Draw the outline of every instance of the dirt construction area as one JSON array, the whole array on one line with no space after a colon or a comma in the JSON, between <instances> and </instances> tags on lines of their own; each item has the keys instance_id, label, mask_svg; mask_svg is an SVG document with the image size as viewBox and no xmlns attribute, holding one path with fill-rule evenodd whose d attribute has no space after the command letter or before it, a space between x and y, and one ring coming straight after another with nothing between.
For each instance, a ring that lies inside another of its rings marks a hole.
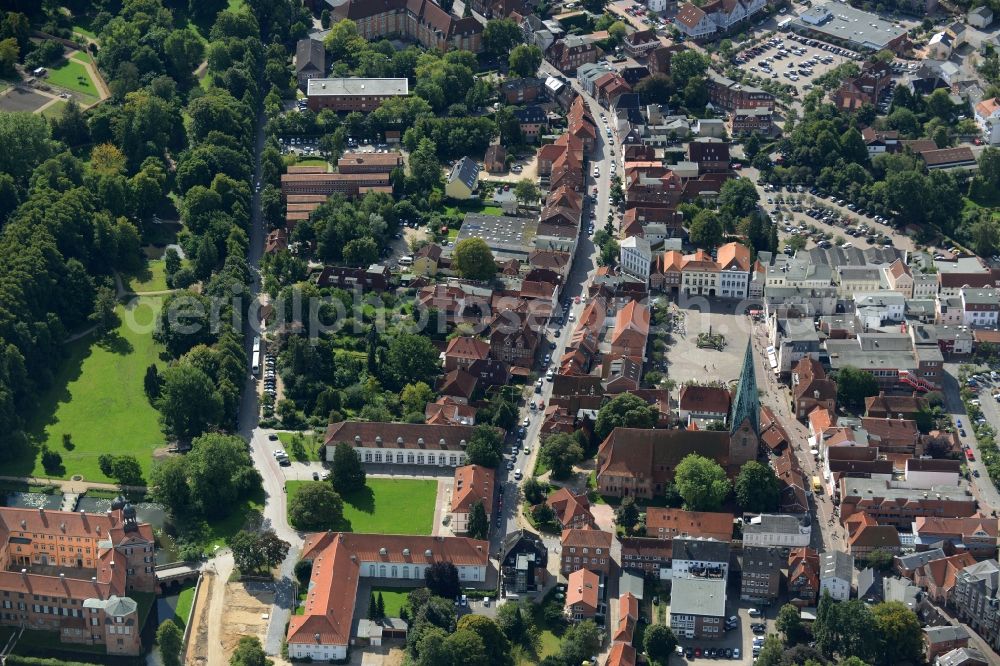
<instances>
[{"instance_id":1,"label":"dirt construction area","mask_svg":"<svg viewBox=\"0 0 1000 666\"><path fill-rule=\"evenodd\" d=\"M265 583L242 582L230 582L222 586L211 584L211 577L207 576L202 591L203 599L199 599L193 619L196 623L190 641L186 662L190 666L208 666L220 656L209 644L210 607L219 607L218 602L210 597L221 591L225 594L221 606L224 610L221 619L221 650L227 662L242 636L256 636L263 641L267 630L268 620L274 598L273 585ZM275 657L275 664L287 664L279 657Z\"/></svg>"}]
</instances>

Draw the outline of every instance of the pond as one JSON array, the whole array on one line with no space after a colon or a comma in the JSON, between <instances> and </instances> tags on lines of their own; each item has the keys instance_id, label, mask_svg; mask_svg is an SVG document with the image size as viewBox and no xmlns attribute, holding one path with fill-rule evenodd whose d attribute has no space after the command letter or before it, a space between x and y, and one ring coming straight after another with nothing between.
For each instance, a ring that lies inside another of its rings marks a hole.
<instances>
[{"instance_id":1,"label":"pond","mask_svg":"<svg viewBox=\"0 0 1000 666\"><path fill-rule=\"evenodd\" d=\"M52 510L58 510L62 507L63 499L63 495L59 493L48 494L42 493L16 492L6 494L6 507L27 508L40 508Z\"/></svg>"},{"instance_id":2,"label":"pond","mask_svg":"<svg viewBox=\"0 0 1000 666\"><path fill-rule=\"evenodd\" d=\"M135 504L138 521L148 523L155 529L160 529L166 524L166 511L162 505L149 502L140 502ZM91 497L84 495L77 502L76 510L94 513L105 513L109 510L113 500L105 498Z\"/></svg>"}]
</instances>

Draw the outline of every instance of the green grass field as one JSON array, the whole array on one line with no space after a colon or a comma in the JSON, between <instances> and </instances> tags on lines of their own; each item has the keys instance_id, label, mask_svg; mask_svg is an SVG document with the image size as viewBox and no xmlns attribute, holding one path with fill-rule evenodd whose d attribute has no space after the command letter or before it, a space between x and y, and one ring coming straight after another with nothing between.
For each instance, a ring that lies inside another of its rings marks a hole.
<instances>
[{"instance_id":1,"label":"green grass field","mask_svg":"<svg viewBox=\"0 0 1000 666\"><path fill-rule=\"evenodd\" d=\"M423 480L368 478L366 489L344 497L344 520L337 530L366 533L428 535L432 533L437 484L435 480ZM305 481L287 481L286 487L290 503L299 488Z\"/></svg>"},{"instance_id":2,"label":"green grass field","mask_svg":"<svg viewBox=\"0 0 1000 666\"><path fill-rule=\"evenodd\" d=\"M48 119L59 118L68 104L68 102L64 100L59 100L44 109L39 114Z\"/></svg>"},{"instance_id":3,"label":"green grass field","mask_svg":"<svg viewBox=\"0 0 1000 666\"><path fill-rule=\"evenodd\" d=\"M147 292L164 291L169 288L166 282L165 265L165 261L161 259L147 261L147 266L129 280L128 287L131 291L138 293Z\"/></svg>"},{"instance_id":4,"label":"green grass field","mask_svg":"<svg viewBox=\"0 0 1000 666\"><path fill-rule=\"evenodd\" d=\"M100 98L100 93L83 64L72 60L66 60L60 67L50 69L47 80L53 85L96 98Z\"/></svg>"},{"instance_id":5,"label":"green grass field","mask_svg":"<svg viewBox=\"0 0 1000 666\"><path fill-rule=\"evenodd\" d=\"M93 58L85 51L80 50L70 54L70 58L78 60L84 62L88 64L94 64Z\"/></svg>"},{"instance_id":6,"label":"green grass field","mask_svg":"<svg viewBox=\"0 0 1000 666\"><path fill-rule=\"evenodd\" d=\"M322 166L328 168L330 167L330 163L325 160L317 158L307 158L303 159L300 159L295 162L295 166Z\"/></svg>"},{"instance_id":7,"label":"green grass field","mask_svg":"<svg viewBox=\"0 0 1000 666\"><path fill-rule=\"evenodd\" d=\"M68 345L68 357L61 365L50 390L42 396L35 413L29 416L27 431L33 447L8 465L9 474L20 475L47 476L41 464L39 452L43 444L62 455L63 469L53 476L64 479L79 473L87 480L106 481L98 466L98 455L108 452L135 454L146 475L150 471L152 450L165 443L158 424L158 413L150 404L144 392L143 381L146 368L152 363L162 366L159 355L163 348L152 340L152 326L158 313L159 300L139 299L128 311L121 304L117 310L122 322L115 332L101 340L89 335ZM71 434L72 450L64 448L63 433Z\"/></svg>"},{"instance_id":8,"label":"green grass field","mask_svg":"<svg viewBox=\"0 0 1000 666\"><path fill-rule=\"evenodd\" d=\"M391 617L398 618L400 615L400 610L406 603L409 591L408 589L377 587L371 588L376 597L381 593L383 600L385 613L386 617Z\"/></svg>"},{"instance_id":9,"label":"green grass field","mask_svg":"<svg viewBox=\"0 0 1000 666\"><path fill-rule=\"evenodd\" d=\"M194 599L195 586L191 585L182 589L178 597L178 602L175 611L174 621L183 630L189 621Z\"/></svg>"}]
</instances>

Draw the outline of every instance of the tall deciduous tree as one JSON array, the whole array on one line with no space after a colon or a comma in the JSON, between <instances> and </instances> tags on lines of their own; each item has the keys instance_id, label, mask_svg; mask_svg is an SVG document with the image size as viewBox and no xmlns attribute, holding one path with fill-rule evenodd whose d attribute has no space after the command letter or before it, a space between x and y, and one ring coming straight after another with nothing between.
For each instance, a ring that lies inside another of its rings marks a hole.
<instances>
[{"instance_id":1,"label":"tall deciduous tree","mask_svg":"<svg viewBox=\"0 0 1000 666\"><path fill-rule=\"evenodd\" d=\"M658 418L658 414L655 408L651 406L643 399L631 393L621 393L600 408L595 424L595 434L598 439L603 441L615 427L641 428L646 429L654 427Z\"/></svg>"},{"instance_id":2,"label":"tall deciduous tree","mask_svg":"<svg viewBox=\"0 0 1000 666\"><path fill-rule=\"evenodd\" d=\"M156 639L164 666L180 666L180 652L183 640L183 633L176 623L171 619L161 623L156 632Z\"/></svg>"},{"instance_id":3,"label":"tall deciduous tree","mask_svg":"<svg viewBox=\"0 0 1000 666\"><path fill-rule=\"evenodd\" d=\"M583 450L574 436L564 433L549 436L543 441L540 454L544 462L549 466L553 478L558 479L568 478L572 471L572 467L583 459Z\"/></svg>"},{"instance_id":4,"label":"tall deciduous tree","mask_svg":"<svg viewBox=\"0 0 1000 666\"><path fill-rule=\"evenodd\" d=\"M713 511L718 509L729 495L731 486L724 470L717 462L696 454L688 454L676 467L675 482L687 509L697 511Z\"/></svg>"},{"instance_id":5,"label":"tall deciduous tree","mask_svg":"<svg viewBox=\"0 0 1000 666\"><path fill-rule=\"evenodd\" d=\"M476 501L471 505L469 515L467 527L467 533L470 538L484 540L488 538L489 532L489 520L482 501Z\"/></svg>"},{"instance_id":6,"label":"tall deciduous tree","mask_svg":"<svg viewBox=\"0 0 1000 666\"><path fill-rule=\"evenodd\" d=\"M511 73L523 77L531 77L536 74L542 61L542 52L536 45L520 44L512 49L508 58L508 62Z\"/></svg>"},{"instance_id":7,"label":"tall deciduous tree","mask_svg":"<svg viewBox=\"0 0 1000 666\"><path fill-rule=\"evenodd\" d=\"M460 586L457 568L452 562L437 561L425 570L425 584L432 594L452 600L460 594Z\"/></svg>"},{"instance_id":8,"label":"tall deciduous tree","mask_svg":"<svg viewBox=\"0 0 1000 666\"><path fill-rule=\"evenodd\" d=\"M344 442L338 442L335 448L332 464L331 483L334 489L342 495L348 495L357 491L364 487L366 482L366 474L361 460L351 444Z\"/></svg>"},{"instance_id":9,"label":"tall deciduous tree","mask_svg":"<svg viewBox=\"0 0 1000 666\"><path fill-rule=\"evenodd\" d=\"M754 513L761 513L774 511L777 507L780 496L780 484L774 472L771 468L756 461L749 461L742 466L735 482L735 493L737 501L743 510Z\"/></svg>"},{"instance_id":10,"label":"tall deciduous tree","mask_svg":"<svg viewBox=\"0 0 1000 666\"><path fill-rule=\"evenodd\" d=\"M862 406L866 397L878 395L878 382L871 372L850 366L845 366L838 371L836 375L838 402L849 407L858 408Z\"/></svg>"},{"instance_id":11,"label":"tall deciduous tree","mask_svg":"<svg viewBox=\"0 0 1000 666\"><path fill-rule=\"evenodd\" d=\"M496 275L496 263L491 250L484 240L477 238L466 238L455 245L452 260L453 266L463 278L474 280L489 281Z\"/></svg>"},{"instance_id":12,"label":"tall deciduous tree","mask_svg":"<svg viewBox=\"0 0 1000 666\"><path fill-rule=\"evenodd\" d=\"M186 441L218 425L222 416L222 401L211 379L203 371L189 363L182 362L166 368L161 374L162 380L157 406L161 414L161 424L165 433L172 437Z\"/></svg>"},{"instance_id":13,"label":"tall deciduous tree","mask_svg":"<svg viewBox=\"0 0 1000 666\"><path fill-rule=\"evenodd\" d=\"M289 522L299 530L312 531L321 531L337 529L343 517L343 503L341 498L331 485L320 481L307 481L300 486L288 506L288 512Z\"/></svg>"},{"instance_id":14,"label":"tall deciduous tree","mask_svg":"<svg viewBox=\"0 0 1000 666\"><path fill-rule=\"evenodd\" d=\"M469 464L475 464L490 468L496 467L499 463L502 455L503 443L497 430L488 425L478 425L466 446L466 453Z\"/></svg>"},{"instance_id":15,"label":"tall deciduous tree","mask_svg":"<svg viewBox=\"0 0 1000 666\"><path fill-rule=\"evenodd\" d=\"M273 661L267 657L259 638L256 636L242 636L233 654L230 659L230 666L273 666Z\"/></svg>"},{"instance_id":16,"label":"tall deciduous tree","mask_svg":"<svg viewBox=\"0 0 1000 666\"><path fill-rule=\"evenodd\" d=\"M646 653L653 662L661 666L666 666L678 643L676 638L671 629L664 625L656 623L647 627L644 637L643 646Z\"/></svg>"}]
</instances>

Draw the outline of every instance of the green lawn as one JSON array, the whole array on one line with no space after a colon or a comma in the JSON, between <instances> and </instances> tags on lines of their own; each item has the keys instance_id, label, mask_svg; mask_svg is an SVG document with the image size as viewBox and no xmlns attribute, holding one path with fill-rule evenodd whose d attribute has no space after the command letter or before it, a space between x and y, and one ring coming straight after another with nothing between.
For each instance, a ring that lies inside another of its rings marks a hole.
<instances>
[{"instance_id":1,"label":"green lawn","mask_svg":"<svg viewBox=\"0 0 1000 666\"><path fill-rule=\"evenodd\" d=\"M127 312L121 304L117 310L122 322L116 331L100 340L91 334L68 345L67 358L63 361L50 389L42 396L34 413L27 416L27 430L32 446L7 466L9 474L47 476L40 462L40 450L43 444L62 455L63 469L53 476L64 479L79 473L87 480L106 481L98 466L98 456L105 452L128 453L136 456L146 474L150 473L152 449L165 443L158 424L158 413L150 404L144 392L143 379L149 364L163 365L159 358L162 347L153 341L152 326L158 313L159 300L140 299ZM72 450L63 447L63 433L71 434Z\"/></svg>"},{"instance_id":2,"label":"green lawn","mask_svg":"<svg viewBox=\"0 0 1000 666\"><path fill-rule=\"evenodd\" d=\"M326 160L318 158L306 158L304 159L300 159L295 162L295 166L322 166L328 168L331 166Z\"/></svg>"},{"instance_id":3,"label":"green lawn","mask_svg":"<svg viewBox=\"0 0 1000 666\"><path fill-rule=\"evenodd\" d=\"M194 599L195 586L191 585L182 589L179 595L177 606L175 610L175 622L183 629L189 621Z\"/></svg>"},{"instance_id":4,"label":"green lawn","mask_svg":"<svg viewBox=\"0 0 1000 666\"><path fill-rule=\"evenodd\" d=\"M166 282L165 265L165 261L161 259L147 260L147 265L142 269L138 275L132 277L129 281L128 285L130 290L137 293L160 291L164 291L169 288Z\"/></svg>"},{"instance_id":5,"label":"green lawn","mask_svg":"<svg viewBox=\"0 0 1000 666\"><path fill-rule=\"evenodd\" d=\"M88 64L94 64L93 58L86 51L80 50L70 54L70 58L74 59L79 60Z\"/></svg>"},{"instance_id":6,"label":"green lawn","mask_svg":"<svg viewBox=\"0 0 1000 666\"><path fill-rule=\"evenodd\" d=\"M408 589L377 587L371 589L376 598L380 592L383 598L385 613L386 617L399 617L401 608L404 606L407 600L409 591Z\"/></svg>"},{"instance_id":7,"label":"green lawn","mask_svg":"<svg viewBox=\"0 0 1000 666\"><path fill-rule=\"evenodd\" d=\"M99 91L82 63L66 59L60 67L50 69L47 80L53 85L96 98L100 97Z\"/></svg>"},{"instance_id":8,"label":"green lawn","mask_svg":"<svg viewBox=\"0 0 1000 666\"><path fill-rule=\"evenodd\" d=\"M451 216L462 215L465 213L472 212L498 216L503 214L501 207L491 204L487 204L482 199L476 198L464 201L448 200L448 204L444 206L445 213Z\"/></svg>"},{"instance_id":9,"label":"green lawn","mask_svg":"<svg viewBox=\"0 0 1000 666\"><path fill-rule=\"evenodd\" d=\"M262 488L257 495L246 500L243 506L236 510L223 520L209 523L204 549L210 556L216 547L225 547L227 539L243 529L251 513L263 511L265 498Z\"/></svg>"},{"instance_id":10,"label":"green lawn","mask_svg":"<svg viewBox=\"0 0 1000 666\"><path fill-rule=\"evenodd\" d=\"M294 436L301 433L287 432L279 432L277 435L282 445L292 458L302 461L321 462L320 446L323 439L322 435L313 434L311 435L301 435L304 441L304 446L305 458L296 457L291 447Z\"/></svg>"},{"instance_id":11,"label":"green lawn","mask_svg":"<svg viewBox=\"0 0 1000 666\"><path fill-rule=\"evenodd\" d=\"M428 535L432 533L437 484L436 480L421 480L369 478L363 490L344 497L344 520L337 530L368 533ZM289 502L305 481L287 481L286 486Z\"/></svg>"},{"instance_id":12,"label":"green lawn","mask_svg":"<svg viewBox=\"0 0 1000 666\"><path fill-rule=\"evenodd\" d=\"M68 102L64 100L59 100L44 109L39 114L48 119L58 118L62 115L63 111L68 104Z\"/></svg>"}]
</instances>

